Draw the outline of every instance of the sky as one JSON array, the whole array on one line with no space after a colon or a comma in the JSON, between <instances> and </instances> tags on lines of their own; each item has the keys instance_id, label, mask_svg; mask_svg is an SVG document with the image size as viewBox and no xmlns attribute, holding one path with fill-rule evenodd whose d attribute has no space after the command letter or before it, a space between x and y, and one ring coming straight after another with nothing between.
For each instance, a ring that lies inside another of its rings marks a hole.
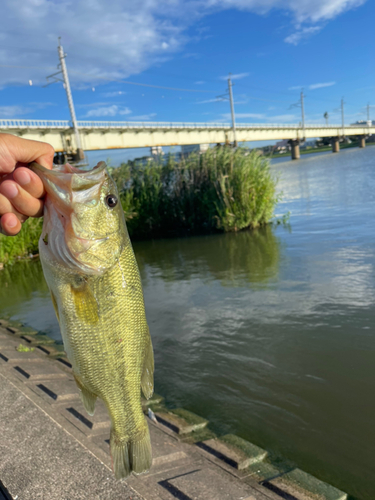
<instances>
[{"instance_id":1,"label":"sky","mask_svg":"<svg viewBox=\"0 0 375 500\"><path fill-rule=\"evenodd\" d=\"M70 119L64 87L60 81L45 87L47 76L57 71L58 58L57 47L59 35L67 56L66 60L78 120L190 122L230 122L230 107L226 97L228 73L232 74L236 119L237 123L297 123L301 122L300 93L304 92L306 123L324 123L323 113L328 112L330 123L341 123L340 100L344 99L345 122L367 119L367 105L370 104L370 117L375 120L375 78L373 28L375 3L368 0L139 0L18 0L2 0L0 7L2 26L0 37L0 118L53 119Z\"/></svg>"}]
</instances>

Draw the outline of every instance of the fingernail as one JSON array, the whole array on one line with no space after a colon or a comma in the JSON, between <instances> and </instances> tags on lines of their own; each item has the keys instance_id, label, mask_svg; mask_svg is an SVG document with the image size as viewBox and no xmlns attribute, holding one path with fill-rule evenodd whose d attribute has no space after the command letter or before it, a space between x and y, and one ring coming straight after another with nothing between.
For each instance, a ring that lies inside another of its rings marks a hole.
<instances>
[{"instance_id":1,"label":"fingernail","mask_svg":"<svg viewBox=\"0 0 375 500\"><path fill-rule=\"evenodd\" d=\"M18 190L15 184L13 183L4 183L2 186L2 194L6 196L9 199L15 198L19 193L18 194Z\"/></svg>"},{"instance_id":2,"label":"fingernail","mask_svg":"<svg viewBox=\"0 0 375 500\"><path fill-rule=\"evenodd\" d=\"M22 186L29 184L31 180L30 174L25 170L20 170L17 175L17 179L18 183Z\"/></svg>"},{"instance_id":3,"label":"fingernail","mask_svg":"<svg viewBox=\"0 0 375 500\"><path fill-rule=\"evenodd\" d=\"M17 225L17 221L16 217L12 217L8 220L7 225L8 227L12 228L16 226Z\"/></svg>"}]
</instances>

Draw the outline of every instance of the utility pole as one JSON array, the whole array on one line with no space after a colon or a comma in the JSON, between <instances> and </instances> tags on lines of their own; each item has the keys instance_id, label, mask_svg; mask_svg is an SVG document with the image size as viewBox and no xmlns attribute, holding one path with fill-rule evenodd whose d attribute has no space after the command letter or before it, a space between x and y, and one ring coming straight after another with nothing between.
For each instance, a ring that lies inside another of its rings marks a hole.
<instances>
[{"instance_id":1,"label":"utility pole","mask_svg":"<svg viewBox=\"0 0 375 500\"><path fill-rule=\"evenodd\" d=\"M232 124L234 147L237 147L236 128L235 121L235 116L233 98L232 88L232 84L230 76L232 74L229 74L228 83L228 87L230 103L231 110Z\"/></svg>"},{"instance_id":2,"label":"utility pole","mask_svg":"<svg viewBox=\"0 0 375 500\"><path fill-rule=\"evenodd\" d=\"M305 140L305 120L304 103L304 97L305 97L303 93L303 88L301 91L301 104L302 122L303 136L303 140Z\"/></svg>"},{"instance_id":3,"label":"utility pole","mask_svg":"<svg viewBox=\"0 0 375 500\"><path fill-rule=\"evenodd\" d=\"M344 137L344 100L342 97L341 102L341 107L342 123L342 134Z\"/></svg>"},{"instance_id":4,"label":"utility pole","mask_svg":"<svg viewBox=\"0 0 375 500\"><path fill-rule=\"evenodd\" d=\"M58 53L60 61L61 69L64 81L64 85L66 92L70 113L74 131L76 142L77 152L77 156L79 160L84 160L84 154L79 133L75 112L68 74L65 61L66 55L63 50L61 43L61 37L59 37Z\"/></svg>"}]
</instances>

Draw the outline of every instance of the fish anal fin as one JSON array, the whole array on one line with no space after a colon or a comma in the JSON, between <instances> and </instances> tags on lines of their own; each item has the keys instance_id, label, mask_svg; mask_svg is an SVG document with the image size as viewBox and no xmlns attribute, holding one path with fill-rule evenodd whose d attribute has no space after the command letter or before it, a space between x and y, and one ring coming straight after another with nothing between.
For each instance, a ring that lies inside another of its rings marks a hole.
<instances>
[{"instance_id":1,"label":"fish anal fin","mask_svg":"<svg viewBox=\"0 0 375 500\"><path fill-rule=\"evenodd\" d=\"M142 376L141 379L141 385L142 391L146 399L148 399L152 396L154 389L154 358L152 344L150 340L146 349Z\"/></svg>"},{"instance_id":2,"label":"fish anal fin","mask_svg":"<svg viewBox=\"0 0 375 500\"><path fill-rule=\"evenodd\" d=\"M86 323L91 325L96 324L99 320L99 316L98 303L94 295L89 286L85 282L85 284L77 288L71 285L71 290L75 307L75 311L78 318L82 321Z\"/></svg>"},{"instance_id":3,"label":"fish anal fin","mask_svg":"<svg viewBox=\"0 0 375 500\"><path fill-rule=\"evenodd\" d=\"M59 312L56 298L52 291L50 290L51 297L53 306L55 311L56 316L58 321L60 321L59 318Z\"/></svg>"},{"instance_id":4,"label":"fish anal fin","mask_svg":"<svg viewBox=\"0 0 375 500\"><path fill-rule=\"evenodd\" d=\"M80 390L80 392L81 400L85 409L90 416L93 416L95 411L95 405L97 397L96 395L87 389L76 375L74 375L75 380L77 385Z\"/></svg>"}]
</instances>

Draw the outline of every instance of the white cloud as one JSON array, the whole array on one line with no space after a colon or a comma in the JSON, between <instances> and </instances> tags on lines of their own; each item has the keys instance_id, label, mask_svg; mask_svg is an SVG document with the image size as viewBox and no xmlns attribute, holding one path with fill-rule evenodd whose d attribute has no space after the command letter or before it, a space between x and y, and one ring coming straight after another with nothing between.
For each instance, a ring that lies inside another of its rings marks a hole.
<instances>
[{"instance_id":1,"label":"white cloud","mask_svg":"<svg viewBox=\"0 0 375 500\"><path fill-rule=\"evenodd\" d=\"M13 118L23 116L31 113L35 110L33 108L17 105L9 105L7 106L0 106L0 118Z\"/></svg>"},{"instance_id":2,"label":"white cloud","mask_svg":"<svg viewBox=\"0 0 375 500\"><path fill-rule=\"evenodd\" d=\"M301 29L290 35L284 39L285 42L290 44L297 45L301 40L310 36L320 31L323 28L320 26L312 26L310 27L306 27Z\"/></svg>"},{"instance_id":3,"label":"white cloud","mask_svg":"<svg viewBox=\"0 0 375 500\"><path fill-rule=\"evenodd\" d=\"M200 101L197 101L196 104L204 104L218 102L222 102L225 100L221 98L211 98L213 99L208 99Z\"/></svg>"},{"instance_id":4,"label":"white cloud","mask_svg":"<svg viewBox=\"0 0 375 500\"><path fill-rule=\"evenodd\" d=\"M196 81L195 84L197 85L201 85L205 83L204 81Z\"/></svg>"},{"instance_id":5,"label":"white cloud","mask_svg":"<svg viewBox=\"0 0 375 500\"><path fill-rule=\"evenodd\" d=\"M292 86L287 89L292 91L295 90L302 90L303 88L307 88L310 90L315 90L321 88L330 87L336 84L336 82L334 81L332 82L318 83L306 85Z\"/></svg>"},{"instance_id":6,"label":"white cloud","mask_svg":"<svg viewBox=\"0 0 375 500\"><path fill-rule=\"evenodd\" d=\"M85 116L88 117L113 117L119 115L126 115L131 114L131 111L128 107L122 108L116 105L112 105L110 106L104 106L92 109L89 110Z\"/></svg>"},{"instance_id":7,"label":"white cloud","mask_svg":"<svg viewBox=\"0 0 375 500\"><path fill-rule=\"evenodd\" d=\"M316 89L328 87L332 86L336 84L336 82L328 82L324 83L318 83L309 85L309 87L307 87L311 90L315 90Z\"/></svg>"},{"instance_id":8,"label":"white cloud","mask_svg":"<svg viewBox=\"0 0 375 500\"><path fill-rule=\"evenodd\" d=\"M143 121L152 120L156 115L156 113L151 113L149 114L141 115L137 116L133 116L128 120Z\"/></svg>"},{"instance_id":9,"label":"white cloud","mask_svg":"<svg viewBox=\"0 0 375 500\"><path fill-rule=\"evenodd\" d=\"M2 85L17 84L27 84L30 79L36 84L44 83L46 75L52 73L58 61L56 52L57 34L61 35L64 48L68 55L67 62L71 80L74 85L86 84L90 87L110 79L122 79L138 73L153 65L164 61L183 47L189 39L185 33L189 27L194 25L207 15L228 9L236 9L264 15L275 9L291 14L291 22L297 31L286 38L286 43L297 44L303 38L318 32L321 28L321 24L348 10L364 4L366 0L141 0L134 2L127 0L75 0L3 0L0 5L1 33L0 65L26 66L9 68L0 67L0 79ZM233 75L232 79L248 76L243 74Z\"/></svg>"},{"instance_id":10,"label":"white cloud","mask_svg":"<svg viewBox=\"0 0 375 500\"><path fill-rule=\"evenodd\" d=\"M285 123L298 122L299 118L293 114L288 114L276 115L268 116L264 114L250 113L236 113L236 120L238 119L253 118L251 119L262 120L265 124L266 122L273 123ZM228 122L232 119L230 113L226 113L221 115L222 120Z\"/></svg>"},{"instance_id":11,"label":"white cloud","mask_svg":"<svg viewBox=\"0 0 375 500\"><path fill-rule=\"evenodd\" d=\"M127 93L124 91L111 91L113 92L108 92L102 93L103 96L108 98L113 97L118 97L120 95L124 95Z\"/></svg>"},{"instance_id":12,"label":"white cloud","mask_svg":"<svg viewBox=\"0 0 375 500\"><path fill-rule=\"evenodd\" d=\"M49 103L30 102L26 106L22 105L12 105L0 106L0 118L16 118L33 113L37 110L43 109L53 104Z\"/></svg>"},{"instance_id":13,"label":"white cloud","mask_svg":"<svg viewBox=\"0 0 375 500\"><path fill-rule=\"evenodd\" d=\"M234 80L236 80L244 78L250 75L246 71L245 73L233 74L231 75L231 79ZM228 80L229 75L225 76L220 76L219 78L222 80Z\"/></svg>"}]
</instances>

